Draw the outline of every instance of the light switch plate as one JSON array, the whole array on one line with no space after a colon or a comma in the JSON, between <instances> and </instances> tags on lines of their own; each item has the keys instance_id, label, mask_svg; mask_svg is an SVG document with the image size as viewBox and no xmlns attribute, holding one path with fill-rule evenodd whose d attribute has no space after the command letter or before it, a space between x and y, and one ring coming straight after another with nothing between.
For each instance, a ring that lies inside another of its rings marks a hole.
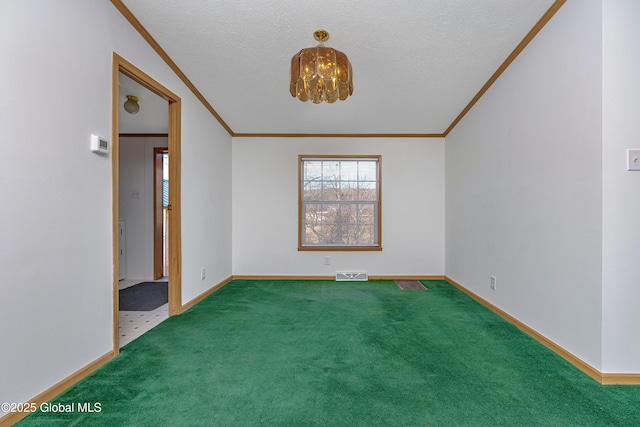
<instances>
[{"instance_id":1,"label":"light switch plate","mask_svg":"<svg viewBox=\"0 0 640 427\"><path fill-rule=\"evenodd\" d=\"M627 149L627 170L630 171L640 171L640 149Z\"/></svg>"}]
</instances>

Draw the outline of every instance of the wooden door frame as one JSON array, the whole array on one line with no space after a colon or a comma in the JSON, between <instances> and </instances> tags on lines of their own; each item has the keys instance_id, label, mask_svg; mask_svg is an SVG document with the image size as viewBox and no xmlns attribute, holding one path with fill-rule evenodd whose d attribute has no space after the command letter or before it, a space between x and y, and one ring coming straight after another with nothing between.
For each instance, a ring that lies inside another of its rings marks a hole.
<instances>
[{"instance_id":1,"label":"wooden door frame","mask_svg":"<svg viewBox=\"0 0 640 427\"><path fill-rule=\"evenodd\" d=\"M181 214L180 195L181 99L176 95L135 66L114 52L112 62L112 147L111 151L112 163L112 189L113 277L113 335L114 355L119 354L118 314L119 304L118 274L119 270L118 255L119 183L119 74L122 73L153 92L168 101L168 149L171 153L172 160L169 164L169 203L171 207L168 219L169 235L169 259L168 308L169 316L178 314L182 312L181 279Z\"/></svg>"}]
</instances>

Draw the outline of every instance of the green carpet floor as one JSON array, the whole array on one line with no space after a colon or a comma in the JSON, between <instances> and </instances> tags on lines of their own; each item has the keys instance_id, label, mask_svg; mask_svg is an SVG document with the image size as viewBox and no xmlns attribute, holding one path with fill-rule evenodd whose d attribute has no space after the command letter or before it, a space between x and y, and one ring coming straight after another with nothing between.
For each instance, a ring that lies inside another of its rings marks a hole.
<instances>
[{"instance_id":1,"label":"green carpet floor","mask_svg":"<svg viewBox=\"0 0 640 427\"><path fill-rule=\"evenodd\" d=\"M317 281L233 281L182 315L172 317L122 349L121 355L58 397L53 403L100 403L100 413L34 413L23 420L19 426L255 426L640 426L640 386L602 386L544 347L444 281L424 282L429 291L402 291L391 281L349 282Z\"/></svg>"}]
</instances>

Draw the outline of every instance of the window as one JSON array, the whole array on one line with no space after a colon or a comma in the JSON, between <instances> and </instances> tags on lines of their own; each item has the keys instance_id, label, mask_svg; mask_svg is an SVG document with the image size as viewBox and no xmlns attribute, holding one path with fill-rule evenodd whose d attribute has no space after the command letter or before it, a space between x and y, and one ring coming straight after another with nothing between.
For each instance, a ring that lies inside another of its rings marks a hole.
<instances>
[{"instance_id":1,"label":"window","mask_svg":"<svg viewBox=\"0 0 640 427\"><path fill-rule=\"evenodd\" d=\"M381 156L325 156L299 155L299 250L381 250Z\"/></svg>"}]
</instances>

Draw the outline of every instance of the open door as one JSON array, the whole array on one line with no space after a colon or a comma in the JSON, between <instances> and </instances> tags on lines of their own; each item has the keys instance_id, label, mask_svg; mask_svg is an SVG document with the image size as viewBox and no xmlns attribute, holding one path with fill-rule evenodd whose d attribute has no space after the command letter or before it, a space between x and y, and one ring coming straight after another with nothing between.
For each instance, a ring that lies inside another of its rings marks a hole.
<instances>
[{"instance_id":1,"label":"open door","mask_svg":"<svg viewBox=\"0 0 640 427\"><path fill-rule=\"evenodd\" d=\"M168 276L168 254L169 250L168 243L168 197L169 191L168 187L169 177L168 169L169 159L168 149L159 147L154 149L154 247L153 251L154 255L154 280Z\"/></svg>"}]
</instances>

